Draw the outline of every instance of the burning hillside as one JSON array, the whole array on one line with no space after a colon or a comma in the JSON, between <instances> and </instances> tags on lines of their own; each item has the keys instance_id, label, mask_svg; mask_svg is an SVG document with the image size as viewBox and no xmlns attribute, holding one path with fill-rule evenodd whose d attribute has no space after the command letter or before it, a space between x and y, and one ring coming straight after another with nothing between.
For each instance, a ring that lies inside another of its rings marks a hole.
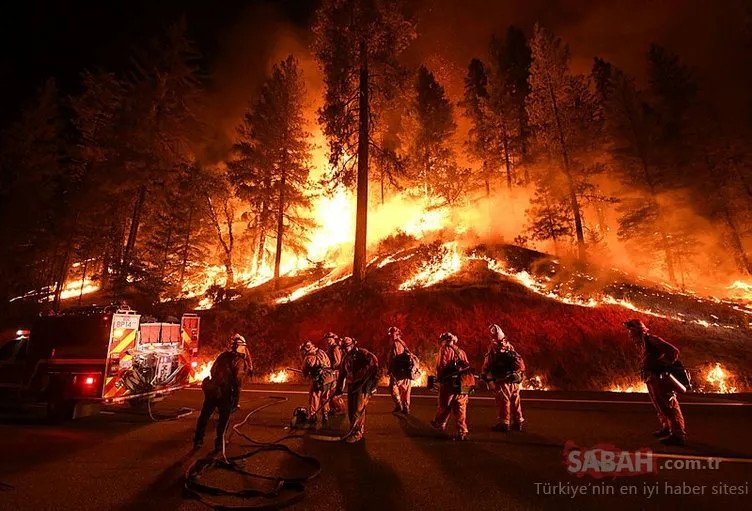
<instances>
[{"instance_id":1,"label":"burning hillside","mask_svg":"<svg viewBox=\"0 0 752 511\"><path fill-rule=\"evenodd\" d=\"M529 388L539 388L641 391L636 382L638 353L624 331L622 322L635 316L643 318L653 331L679 346L686 365L692 369L697 389L705 391L728 392L728 374L736 374L735 388L747 388L750 368L739 362L751 348L747 345L749 305L739 300L698 297L686 292L674 292L662 286L650 286L619 271L571 266L537 252L506 245L485 245L462 248L460 242L426 241L409 243L371 261L366 286L354 287L345 280L347 274L333 270L329 274L279 290L270 304L268 293L253 299L242 299L206 313L206 333L216 339L226 338L225 324L234 324L233 328L247 329L260 344L254 355L260 371L267 375L283 364L296 362L296 347L303 338L319 339L327 330L353 336L380 356L386 356L386 328L394 323L402 329L408 342L429 368L432 363L438 335L447 329L456 333L476 365L480 363L487 345L485 330L490 322L500 323L529 364ZM708 372L719 360L727 379L725 385L713 384Z\"/></svg>"}]
</instances>

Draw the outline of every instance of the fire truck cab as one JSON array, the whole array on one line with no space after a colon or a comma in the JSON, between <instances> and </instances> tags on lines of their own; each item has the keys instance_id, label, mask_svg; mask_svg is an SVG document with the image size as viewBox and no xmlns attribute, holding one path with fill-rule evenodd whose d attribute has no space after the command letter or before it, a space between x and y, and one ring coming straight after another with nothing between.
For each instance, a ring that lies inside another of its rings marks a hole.
<instances>
[{"instance_id":1,"label":"fire truck cab","mask_svg":"<svg viewBox=\"0 0 752 511\"><path fill-rule=\"evenodd\" d=\"M199 318L196 314L184 314L179 324L171 323L140 324L140 314L127 308L115 307L94 307L38 318L29 331L19 331L17 338L0 347L0 397L7 401L46 403L48 417L56 419L75 418L84 414L86 404L116 404L168 394L186 386L195 368L194 358L198 350Z\"/></svg>"}]
</instances>

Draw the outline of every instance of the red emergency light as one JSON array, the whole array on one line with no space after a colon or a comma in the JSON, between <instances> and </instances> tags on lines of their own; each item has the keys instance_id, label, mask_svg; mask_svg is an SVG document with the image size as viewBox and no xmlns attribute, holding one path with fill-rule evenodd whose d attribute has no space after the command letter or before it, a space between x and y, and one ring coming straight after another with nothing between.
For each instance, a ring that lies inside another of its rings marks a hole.
<instances>
[{"instance_id":1,"label":"red emergency light","mask_svg":"<svg viewBox=\"0 0 752 511\"><path fill-rule=\"evenodd\" d=\"M89 376L91 377L85 377L84 384L87 385L93 385L95 381L94 377Z\"/></svg>"}]
</instances>

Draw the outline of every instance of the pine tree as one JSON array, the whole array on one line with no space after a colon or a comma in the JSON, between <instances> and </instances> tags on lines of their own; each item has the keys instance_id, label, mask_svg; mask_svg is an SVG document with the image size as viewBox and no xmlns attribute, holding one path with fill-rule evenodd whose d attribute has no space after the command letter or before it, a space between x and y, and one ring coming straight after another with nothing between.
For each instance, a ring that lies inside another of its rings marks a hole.
<instances>
[{"instance_id":1,"label":"pine tree","mask_svg":"<svg viewBox=\"0 0 752 511\"><path fill-rule=\"evenodd\" d=\"M530 74L530 85L531 91L526 100L526 110L537 139L557 161L557 166L565 178L566 189L574 221L579 260L585 260L586 254L581 202L577 192L587 175L586 165L578 160L592 145L595 128L596 108L595 98L589 93L589 85L583 77L571 75L568 68L569 60L569 49L550 32L536 25L531 43L532 59Z\"/></svg>"},{"instance_id":2,"label":"pine tree","mask_svg":"<svg viewBox=\"0 0 752 511\"><path fill-rule=\"evenodd\" d=\"M416 176L427 198L440 196L450 203L456 200L462 189L456 186L461 183L457 175L459 171L451 145L453 136L456 130L453 108L447 97L443 88L428 69L421 65L418 71L415 88L416 93L413 108L413 113L417 127L411 152L413 156Z\"/></svg>"},{"instance_id":3,"label":"pine tree","mask_svg":"<svg viewBox=\"0 0 752 511\"><path fill-rule=\"evenodd\" d=\"M402 83L403 73L396 59L415 36L414 28L405 13L403 2L396 0L324 0L319 8L314 26L314 51L323 68L326 89L324 106L318 115L329 143L330 161L334 172L331 180L349 185L356 184L357 192L356 225L353 265L353 277L356 282L364 281L366 269L367 218L368 208L369 146L372 142L373 124L380 109L380 104L390 99L396 86ZM357 160L357 172L353 169Z\"/></svg>"},{"instance_id":4,"label":"pine tree","mask_svg":"<svg viewBox=\"0 0 752 511\"><path fill-rule=\"evenodd\" d=\"M229 163L233 180L240 196L250 199L258 217L264 219L263 232L275 232L276 242L274 272L275 286L278 286L284 243L295 251L301 251L306 232L313 224L298 213L310 205L310 197L306 193L311 155L310 135L305 128L304 110L305 104L305 83L296 59L290 56L275 67L249 110L239 131L241 138L236 147L239 158Z\"/></svg>"},{"instance_id":5,"label":"pine tree","mask_svg":"<svg viewBox=\"0 0 752 511\"><path fill-rule=\"evenodd\" d=\"M527 154L529 130L525 102L530 90L528 83L531 60L531 54L524 34L515 27L510 27L504 41L493 37L490 45L491 61L489 76L490 107L493 113L494 125L493 131L495 135L498 154L502 154L502 162L507 178L507 186L511 188L515 179L513 172L514 163L522 161Z\"/></svg>"},{"instance_id":6,"label":"pine tree","mask_svg":"<svg viewBox=\"0 0 752 511\"><path fill-rule=\"evenodd\" d=\"M465 79L463 100L459 105L464 108L465 116L471 121L471 127L469 131L467 145L470 156L481 162L482 176L485 187L486 196L490 195L491 188L490 184L497 157L494 144L493 124L489 108L488 75L485 65L478 59L472 59L468 67L468 71Z\"/></svg>"}]
</instances>

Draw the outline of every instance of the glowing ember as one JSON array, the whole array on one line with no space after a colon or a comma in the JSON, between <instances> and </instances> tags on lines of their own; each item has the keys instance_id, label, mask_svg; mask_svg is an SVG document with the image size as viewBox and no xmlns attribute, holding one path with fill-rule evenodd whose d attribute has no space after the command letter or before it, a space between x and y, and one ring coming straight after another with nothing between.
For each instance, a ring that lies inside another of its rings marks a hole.
<instances>
[{"instance_id":1,"label":"glowing ember","mask_svg":"<svg viewBox=\"0 0 752 511\"><path fill-rule=\"evenodd\" d=\"M282 369L277 372L272 372L268 377L268 383L284 383L288 381L289 375L287 371Z\"/></svg>"},{"instance_id":2,"label":"glowing ember","mask_svg":"<svg viewBox=\"0 0 752 511\"><path fill-rule=\"evenodd\" d=\"M211 368L213 364L213 360L208 362L200 363L196 369L194 370L193 374L189 376L189 383L193 384L196 383L200 383L206 378L210 376L211 372Z\"/></svg>"},{"instance_id":3,"label":"glowing ember","mask_svg":"<svg viewBox=\"0 0 752 511\"><path fill-rule=\"evenodd\" d=\"M398 257L396 253L385 258L378 264L377 268L383 268L383 267L393 263L407 260L413 257L415 253L411 253L404 256L400 256Z\"/></svg>"},{"instance_id":4,"label":"glowing ember","mask_svg":"<svg viewBox=\"0 0 752 511\"><path fill-rule=\"evenodd\" d=\"M457 250L457 242L450 242L442 245L442 257L436 261L428 261L415 276L401 284L399 289L403 291L421 288L429 287L446 279L460 270L462 265L462 260Z\"/></svg>"},{"instance_id":5,"label":"glowing ember","mask_svg":"<svg viewBox=\"0 0 752 511\"><path fill-rule=\"evenodd\" d=\"M737 388L729 383L731 376L729 372L723 369L719 363L717 363L707 372L706 381L711 387L711 392L724 393L733 393L737 392Z\"/></svg>"}]
</instances>

